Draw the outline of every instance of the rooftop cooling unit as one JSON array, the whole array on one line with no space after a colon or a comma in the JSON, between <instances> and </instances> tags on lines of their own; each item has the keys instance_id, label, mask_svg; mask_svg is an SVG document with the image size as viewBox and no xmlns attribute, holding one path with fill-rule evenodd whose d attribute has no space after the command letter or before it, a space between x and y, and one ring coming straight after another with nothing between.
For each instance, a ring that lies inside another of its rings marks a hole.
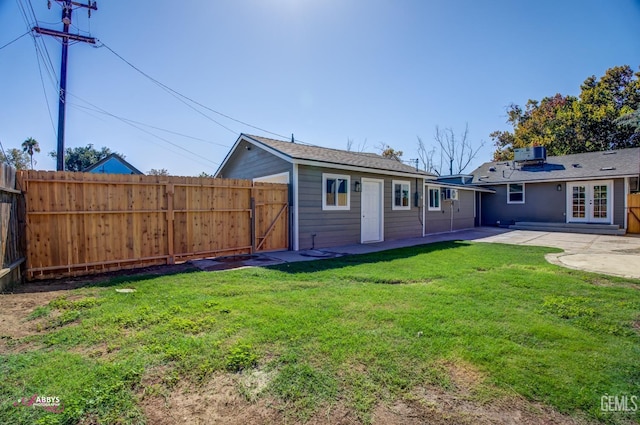
<instances>
[{"instance_id":1,"label":"rooftop cooling unit","mask_svg":"<svg viewBox=\"0 0 640 425\"><path fill-rule=\"evenodd\" d=\"M533 147L518 148L514 149L514 162L546 162L546 148L543 146L537 146Z\"/></svg>"}]
</instances>

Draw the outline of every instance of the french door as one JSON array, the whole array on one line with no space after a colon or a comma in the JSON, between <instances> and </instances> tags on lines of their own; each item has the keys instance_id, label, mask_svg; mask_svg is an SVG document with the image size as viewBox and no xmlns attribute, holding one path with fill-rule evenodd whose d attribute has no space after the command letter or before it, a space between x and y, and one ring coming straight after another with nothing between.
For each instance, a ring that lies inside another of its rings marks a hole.
<instances>
[{"instance_id":1,"label":"french door","mask_svg":"<svg viewBox=\"0 0 640 425\"><path fill-rule=\"evenodd\" d=\"M590 182L569 182L567 185L567 222L599 223L612 224L613 186L612 181L592 181Z\"/></svg>"}]
</instances>

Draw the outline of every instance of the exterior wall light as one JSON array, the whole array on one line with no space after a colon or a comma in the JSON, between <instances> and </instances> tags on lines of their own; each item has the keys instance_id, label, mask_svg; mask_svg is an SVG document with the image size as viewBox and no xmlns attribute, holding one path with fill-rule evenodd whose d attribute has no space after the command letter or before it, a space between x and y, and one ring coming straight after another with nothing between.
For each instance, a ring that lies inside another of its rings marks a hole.
<instances>
[{"instance_id":1,"label":"exterior wall light","mask_svg":"<svg viewBox=\"0 0 640 425\"><path fill-rule=\"evenodd\" d=\"M557 191L562 191L562 186L561 184L557 184L557 188L556 186Z\"/></svg>"},{"instance_id":2,"label":"exterior wall light","mask_svg":"<svg viewBox=\"0 0 640 425\"><path fill-rule=\"evenodd\" d=\"M355 181L354 184L354 191L357 192L361 192L361 185L360 181Z\"/></svg>"}]
</instances>

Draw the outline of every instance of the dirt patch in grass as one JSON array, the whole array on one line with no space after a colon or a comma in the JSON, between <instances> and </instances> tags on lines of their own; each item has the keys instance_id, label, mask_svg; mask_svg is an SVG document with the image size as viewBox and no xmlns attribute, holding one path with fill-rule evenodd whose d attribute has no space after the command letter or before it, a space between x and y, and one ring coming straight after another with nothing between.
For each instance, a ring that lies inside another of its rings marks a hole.
<instances>
[{"instance_id":1,"label":"dirt patch in grass","mask_svg":"<svg viewBox=\"0 0 640 425\"><path fill-rule=\"evenodd\" d=\"M4 294L0 295L0 336L7 336L13 338L20 338L36 334L38 331L38 325L43 319L28 320L29 315L38 307L44 306L54 299L65 293L58 292L37 292L39 293L17 294Z\"/></svg>"},{"instance_id":2,"label":"dirt patch in grass","mask_svg":"<svg viewBox=\"0 0 640 425\"><path fill-rule=\"evenodd\" d=\"M549 408L517 398L505 398L487 403L477 402L455 392L447 392L437 387L425 387L414 390L411 400L397 401L390 405L379 405L373 413L372 424L379 425L392 423L399 425L417 425L421 424L442 425L456 424L461 425L582 425L589 423L559 413Z\"/></svg>"},{"instance_id":3,"label":"dirt patch in grass","mask_svg":"<svg viewBox=\"0 0 640 425\"><path fill-rule=\"evenodd\" d=\"M228 424L235 425L283 423L317 425L351 425L362 424L355 411L339 400L320 408L305 422L288 413L287 406L261 391L269 384L270 374L258 369L240 374L217 374L201 386L181 381L171 388L167 387L167 376L173 376L166 368L160 368L143 379L143 390L140 403L149 423L161 425L206 424ZM453 389L447 390L437 386L423 386L416 388L402 399L389 403L379 402L371 416L371 425L420 425L424 424L443 425L588 425L589 421L564 415L546 406L528 401L519 397L498 397L489 401L479 401L475 390L484 383L485 376L471 365L461 361L443 363L443 367L449 372ZM165 390L155 391L159 387Z\"/></svg>"},{"instance_id":4,"label":"dirt patch in grass","mask_svg":"<svg viewBox=\"0 0 640 425\"><path fill-rule=\"evenodd\" d=\"M448 390L438 386L430 385L416 388L402 400L397 400L390 404L379 404L373 412L372 423L378 425L389 423L404 425L432 424L437 425L453 424L466 425L582 425L590 423L585 420L579 420L560 413L546 406L528 401L522 398L513 396L501 396L495 397L487 396L487 387L482 385L486 376L472 365L461 360L445 361L442 365L448 373L453 388Z\"/></svg>"},{"instance_id":5,"label":"dirt patch in grass","mask_svg":"<svg viewBox=\"0 0 640 425\"><path fill-rule=\"evenodd\" d=\"M149 422L156 425L211 424L229 424L234 425L284 423L284 417L281 412L269 405L270 401L265 398L260 399L253 403L249 402L240 394L236 381L231 374L223 374L212 377L207 383L200 386L184 383L180 383L166 395L158 395L144 396L140 404Z\"/></svg>"}]
</instances>

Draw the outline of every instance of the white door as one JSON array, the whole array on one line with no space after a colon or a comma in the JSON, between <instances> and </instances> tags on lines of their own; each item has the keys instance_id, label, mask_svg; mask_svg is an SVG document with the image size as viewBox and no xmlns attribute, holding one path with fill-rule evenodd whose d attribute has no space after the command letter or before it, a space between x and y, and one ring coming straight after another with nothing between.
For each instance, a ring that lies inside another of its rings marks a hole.
<instances>
[{"instance_id":1,"label":"white door","mask_svg":"<svg viewBox=\"0 0 640 425\"><path fill-rule=\"evenodd\" d=\"M361 243L374 242L378 242L383 240L383 180L371 179L362 178L361 209Z\"/></svg>"},{"instance_id":2,"label":"white door","mask_svg":"<svg viewBox=\"0 0 640 425\"><path fill-rule=\"evenodd\" d=\"M567 198L567 208L568 212L567 217L567 222L603 223L608 224L612 224L612 201L613 195L612 186L612 181L596 181L592 182L576 182L567 184L568 189Z\"/></svg>"}]
</instances>

